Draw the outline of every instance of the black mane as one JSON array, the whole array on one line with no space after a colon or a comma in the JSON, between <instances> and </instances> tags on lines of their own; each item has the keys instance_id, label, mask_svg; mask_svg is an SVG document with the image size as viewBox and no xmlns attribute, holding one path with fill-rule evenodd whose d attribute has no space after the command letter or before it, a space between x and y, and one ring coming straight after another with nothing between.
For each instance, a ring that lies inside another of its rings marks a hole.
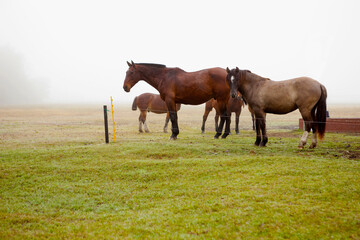
<instances>
[{"instance_id":1,"label":"black mane","mask_svg":"<svg viewBox=\"0 0 360 240\"><path fill-rule=\"evenodd\" d=\"M162 68L166 68L166 65L161 64L147 63L135 63L138 65L144 65L152 67Z\"/></svg>"}]
</instances>

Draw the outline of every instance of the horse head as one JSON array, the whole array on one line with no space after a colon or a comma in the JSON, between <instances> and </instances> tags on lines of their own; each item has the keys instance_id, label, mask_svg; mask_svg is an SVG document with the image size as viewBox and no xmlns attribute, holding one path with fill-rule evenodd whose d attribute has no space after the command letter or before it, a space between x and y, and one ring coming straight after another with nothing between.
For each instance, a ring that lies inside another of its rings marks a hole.
<instances>
[{"instance_id":1,"label":"horse head","mask_svg":"<svg viewBox=\"0 0 360 240\"><path fill-rule=\"evenodd\" d=\"M136 69L136 65L132 60L131 63L127 62L129 68L126 73L126 75L123 86L124 91L129 92L132 87L141 79L141 75L139 71Z\"/></svg>"},{"instance_id":2,"label":"horse head","mask_svg":"<svg viewBox=\"0 0 360 240\"><path fill-rule=\"evenodd\" d=\"M227 71L227 75L226 79L228 84L229 84L230 88L230 95L233 99L234 98L237 96L238 92L240 76L240 71L238 67L235 68L230 70L227 66L226 71Z\"/></svg>"}]
</instances>

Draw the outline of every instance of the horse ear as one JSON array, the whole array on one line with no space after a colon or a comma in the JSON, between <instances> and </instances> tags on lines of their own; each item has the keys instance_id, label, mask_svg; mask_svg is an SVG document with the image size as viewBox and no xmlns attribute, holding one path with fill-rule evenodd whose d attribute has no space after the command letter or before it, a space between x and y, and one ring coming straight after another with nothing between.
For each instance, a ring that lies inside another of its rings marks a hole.
<instances>
[{"instance_id":1,"label":"horse ear","mask_svg":"<svg viewBox=\"0 0 360 240\"><path fill-rule=\"evenodd\" d=\"M128 66L131 67L131 64L127 61Z\"/></svg>"},{"instance_id":2,"label":"horse ear","mask_svg":"<svg viewBox=\"0 0 360 240\"><path fill-rule=\"evenodd\" d=\"M236 67L236 72L239 72L240 71L238 67Z\"/></svg>"},{"instance_id":3,"label":"horse ear","mask_svg":"<svg viewBox=\"0 0 360 240\"><path fill-rule=\"evenodd\" d=\"M131 63L134 68L135 68L135 64L131 59Z\"/></svg>"},{"instance_id":4,"label":"horse ear","mask_svg":"<svg viewBox=\"0 0 360 240\"><path fill-rule=\"evenodd\" d=\"M230 73L230 69L227 67L226 69L227 73Z\"/></svg>"}]
</instances>

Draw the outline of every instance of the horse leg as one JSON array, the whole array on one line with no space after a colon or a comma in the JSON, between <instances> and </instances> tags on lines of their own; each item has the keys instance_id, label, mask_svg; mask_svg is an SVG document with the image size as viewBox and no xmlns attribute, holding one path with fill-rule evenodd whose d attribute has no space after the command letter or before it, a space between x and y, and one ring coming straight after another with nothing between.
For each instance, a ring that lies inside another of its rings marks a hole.
<instances>
[{"instance_id":1,"label":"horse leg","mask_svg":"<svg viewBox=\"0 0 360 240\"><path fill-rule=\"evenodd\" d=\"M318 132L317 134L316 129L315 131L313 127L313 134L312 143L309 148L311 149L316 147L317 145L317 138Z\"/></svg>"},{"instance_id":2,"label":"horse leg","mask_svg":"<svg viewBox=\"0 0 360 240\"><path fill-rule=\"evenodd\" d=\"M236 134L240 134L239 129L239 118L241 111L237 111L239 112L236 112L235 119L235 130Z\"/></svg>"},{"instance_id":3,"label":"horse leg","mask_svg":"<svg viewBox=\"0 0 360 240\"><path fill-rule=\"evenodd\" d=\"M139 117L139 132L141 133L143 132L142 127L143 123L145 122L146 116L146 111L141 111Z\"/></svg>"},{"instance_id":4,"label":"horse leg","mask_svg":"<svg viewBox=\"0 0 360 240\"><path fill-rule=\"evenodd\" d=\"M205 132L205 123L209 114L210 110L209 112L206 108L203 116L203 120L201 130L203 135Z\"/></svg>"},{"instance_id":5,"label":"horse leg","mask_svg":"<svg viewBox=\"0 0 360 240\"><path fill-rule=\"evenodd\" d=\"M260 125L260 119L256 118L255 121L255 126L256 136L256 140L254 144L255 146L259 146L261 141Z\"/></svg>"},{"instance_id":6,"label":"horse leg","mask_svg":"<svg viewBox=\"0 0 360 240\"><path fill-rule=\"evenodd\" d=\"M317 124L313 122L312 121L311 126L313 133L312 143L309 148L311 149L316 147L317 145L317 135L318 135L316 126ZM311 112L311 116L313 120L316 119L315 112L315 108L313 108Z\"/></svg>"},{"instance_id":7,"label":"horse leg","mask_svg":"<svg viewBox=\"0 0 360 240\"><path fill-rule=\"evenodd\" d=\"M255 117L254 113L251 113L252 121L253 130L255 130Z\"/></svg>"},{"instance_id":8,"label":"horse leg","mask_svg":"<svg viewBox=\"0 0 360 240\"><path fill-rule=\"evenodd\" d=\"M267 138L265 128L265 117L266 117L265 113L261 113L255 113L255 122L256 138L255 145L258 146L265 146L267 141ZM261 132L265 138L262 142L261 140Z\"/></svg>"},{"instance_id":9,"label":"horse leg","mask_svg":"<svg viewBox=\"0 0 360 240\"><path fill-rule=\"evenodd\" d=\"M266 132L266 115L263 115L265 116L261 119L260 120L260 127L262 134L262 141L261 141L259 146L261 147L265 147L267 142L268 142L268 138Z\"/></svg>"},{"instance_id":10,"label":"horse leg","mask_svg":"<svg viewBox=\"0 0 360 240\"><path fill-rule=\"evenodd\" d=\"M142 121L139 120L139 132L142 133L143 132L142 127Z\"/></svg>"},{"instance_id":11,"label":"horse leg","mask_svg":"<svg viewBox=\"0 0 360 240\"><path fill-rule=\"evenodd\" d=\"M145 110L141 112L141 122L143 123L145 132L147 132L148 134L149 130L146 123L146 118L147 114L146 110ZM142 133L142 130L141 131Z\"/></svg>"},{"instance_id":12,"label":"horse leg","mask_svg":"<svg viewBox=\"0 0 360 240\"><path fill-rule=\"evenodd\" d=\"M304 122L305 122L305 130L301 138L299 143L298 148L301 149L306 145L308 135L311 129L312 125L311 113L307 111L302 110L300 109L301 114Z\"/></svg>"},{"instance_id":13,"label":"horse leg","mask_svg":"<svg viewBox=\"0 0 360 240\"><path fill-rule=\"evenodd\" d=\"M224 139L230 134L230 130L231 116L231 112L225 111L225 127L224 134L222 136L223 140Z\"/></svg>"},{"instance_id":14,"label":"horse leg","mask_svg":"<svg viewBox=\"0 0 360 240\"><path fill-rule=\"evenodd\" d=\"M218 104L221 115L220 118L220 123L217 129L217 132L214 138L219 138L219 137L222 133L223 128L224 126L225 121L226 123L225 130L223 136L222 134L222 138L226 138L229 134L230 130L230 125L229 120L227 114L227 107L226 103L223 103L218 100Z\"/></svg>"},{"instance_id":15,"label":"horse leg","mask_svg":"<svg viewBox=\"0 0 360 240\"><path fill-rule=\"evenodd\" d=\"M176 111L169 113L172 125L172 134L170 138L171 140L175 140L177 139L177 135L179 134L178 122L177 113Z\"/></svg>"},{"instance_id":16,"label":"horse leg","mask_svg":"<svg viewBox=\"0 0 360 240\"><path fill-rule=\"evenodd\" d=\"M169 113L168 111L166 117L165 121L164 130L163 128L164 133L167 133L167 128L170 117L169 118Z\"/></svg>"},{"instance_id":17,"label":"horse leg","mask_svg":"<svg viewBox=\"0 0 360 240\"><path fill-rule=\"evenodd\" d=\"M215 131L217 131L219 126L219 123L218 125L219 121L219 115L220 117L219 113L216 113L214 120L215 120Z\"/></svg>"},{"instance_id":18,"label":"horse leg","mask_svg":"<svg viewBox=\"0 0 360 240\"><path fill-rule=\"evenodd\" d=\"M214 137L215 139L220 138L218 137L222 134L222 130L224 125L224 121L225 121L223 117L221 115L220 120L220 124L218 125L217 126L216 117L218 121L219 116L220 115L216 114L215 119L215 123L216 133Z\"/></svg>"},{"instance_id":19,"label":"horse leg","mask_svg":"<svg viewBox=\"0 0 360 240\"><path fill-rule=\"evenodd\" d=\"M252 108L248 105L248 109L251 115L252 121L252 129L255 130L255 114Z\"/></svg>"},{"instance_id":20,"label":"horse leg","mask_svg":"<svg viewBox=\"0 0 360 240\"><path fill-rule=\"evenodd\" d=\"M146 123L146 119L144 122L144 129L146 133L149 133L149 130Z\"/></svg>"},{"instance_id":21,"label":"horse leg","mask_svg":"<svg viewBox=\"0 0 360 240\"><path fill-rule=\"evenodd\" d=\"M216 131L217 132L214 137L215 138L217 139L222 134L222 130L224 126L224 124L226 120L226 112L222 115L221 115L220 119L220 123ZM224 137L222 138L226 138L226 137L228 134ZM224 134L225 136L225 133Z\"/></svg>"},{"instance_id":22,"label":"horse leg","mask_svg":"<svg viewBox=\"0 0 360 240\"><path fill-rule=\"evenodd\" d=\"M175 104L174 100L170 99L166 99L166 101L165 101L167 105L170 118L172 125L172 134L170 138L170 140L176 140L177 138L178 133L179 135L178 121L176 108L176 104Z\"/></svg>"}]
</instances>

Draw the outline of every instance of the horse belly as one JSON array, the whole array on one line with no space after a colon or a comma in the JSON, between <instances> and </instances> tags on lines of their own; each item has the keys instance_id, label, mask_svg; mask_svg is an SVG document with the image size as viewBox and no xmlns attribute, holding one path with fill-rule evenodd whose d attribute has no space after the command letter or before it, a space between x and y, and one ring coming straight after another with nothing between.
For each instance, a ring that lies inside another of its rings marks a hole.
<instances>
[{"instance_id":1,"label":"horse belly","mask_svg":"<svg viewBox=\"0 0 360 240\"><path fill-rule=\"evenodd\" d=\"M263 110L267 113L278 114L286 114L291 112L297 109L298 107L293 103L288 103L290 104L280 105L274 105L268 106Z\"/></svg>"},{"instance_id":2,"label":"horse belly","mask_svg":"<svg viewBox=\"0 0 360 240\"><path fill-rule=\"evenodd\" d=\"M179 93L176 94L175 98L175 102L178 103L193 105L197 105L202 104L213 98L213 95L210 93L206 93L202 91L197 89L195 90L193 90L189 88L187 91L183 91L181 94Z\"/></svg>"},{"instance_id":3,"label":"horse belly","mask_svg":"<svg viewBox=\"0 0 360 240\"><path fill-rule=\"evenodd\" d=\"M260 95L262 99L261 103L263 104L263 108L266 113L281 114L285 114L293 111L297 109L298 107L296 103L297 93L293 88L291 84L289 86L285 80L281 82L269 82L263 89Z\"/></svg>"},{"instance_id":4,"label":"horse belly","mask_svg":"<svg viewBox=\"0 0 360 240\"><path fill-rule=\"evenodd\" d=\"M187 97L180 97L182 98L176 97L174 102L179 103L191 105L197 105L202 104L206 102L212 98L212 96L206 97L200 96L191 96Z\"/></svg>"}]
</instances>

